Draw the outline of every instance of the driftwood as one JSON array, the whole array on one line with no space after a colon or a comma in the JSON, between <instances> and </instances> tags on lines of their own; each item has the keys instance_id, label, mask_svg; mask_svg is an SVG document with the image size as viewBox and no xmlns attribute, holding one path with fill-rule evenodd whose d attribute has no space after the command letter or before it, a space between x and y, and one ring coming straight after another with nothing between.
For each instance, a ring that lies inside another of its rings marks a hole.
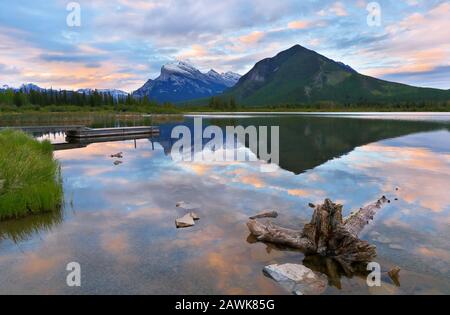
<instances>
[{"instance_id":1,"label":"driftwood","mask_svg":"<svg viewBox=\"0 0 450 315\"><path fill-rule=\"evenodd\" d=\"M305 225L302 231L283 228L275 225L270 222L261 222L254 220L248 221L247 225L251 233L259 241L272 243L286 246L301 250L308 254L317 254L332 257L343 267L346 272L353 272L352 264L371 262L376 255L376 247L365 241L359 239L358 235L374 216L377 212L389 200L384 196L376 202L359 209L358 211L344 220L342 216L342 205L333 203L330 199L326 199L322 205L316 205L314 211L311 222Z\"/></svg>"},{"instance_id":2,"label":"driftwood","mask_svg":"<svg viewBox=\"0 0 450 315\"><path fill-rule=\"evenodd\" d=\"M400 285L399 274L401 270L401 268L397 266L396 266L388 272L388 274L391 279L394 283L395 285L399 287Z\"/></svg>"},{"instance_id":3,"label":"driftwood","mask_svg":"<svg viewBox=\"0 0 450 315\"><path fill-rule=\"evenodd\" d=\"M276 218L278 217L278 213L275 211L269 211L271 212L266 212L259 214L256 215L249 218L249 219L253 219L268 218Z\"/></svg>"}]
</instances>

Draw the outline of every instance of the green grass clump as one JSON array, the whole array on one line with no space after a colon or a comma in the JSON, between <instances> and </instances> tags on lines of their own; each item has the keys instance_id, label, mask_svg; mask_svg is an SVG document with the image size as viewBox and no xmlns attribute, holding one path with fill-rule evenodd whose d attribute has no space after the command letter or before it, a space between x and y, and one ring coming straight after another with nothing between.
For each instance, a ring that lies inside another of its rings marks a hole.
<instances>
[{"instance_id":1,"label":"green grass clump","mask_svg":"<svg viewBox=\"0 0 450 315\"><path fill-rule=\"evenodd\" d=\"M30 214L59 210L62 203L63 194L59 163L53 157L53 151L51 143L47 141L40 142L23 132L8 129L0 132L0 220L21 217Z\"/></svg>"}]
</instances>

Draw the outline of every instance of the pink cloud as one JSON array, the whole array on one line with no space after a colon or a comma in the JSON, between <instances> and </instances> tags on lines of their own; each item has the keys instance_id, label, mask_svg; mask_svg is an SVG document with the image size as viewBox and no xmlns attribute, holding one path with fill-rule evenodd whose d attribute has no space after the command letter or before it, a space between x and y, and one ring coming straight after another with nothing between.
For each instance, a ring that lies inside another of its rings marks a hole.
<instances>
[{"instance_id":1,"label":"pink cloud","mask_svg":"<svg viewBox=\"0 0 450 315\"><path fill-rule=\"evenodd\" d=\"M239 38L240 41L245 44L252 44L256 43L262 39L264 37L265 33L260 31L255 31L247 35L244 35L240 37Z\"/></svg>"},{"instance_id":2,"label":"pink cloud","mask_svg":"<svg viewBox=\"0 0 450 315\"><path fill-rule=\"evenodd\" d=\"M375 46L359 50L358 55L362 55L370 62L364 73L375 76L379 76L389 74L407 72L422 72L431 70L438 66L443 66L450 65L450 37L448 32L444 31L450 29L450 3L446 2L435 7L424 14L416 13L412 14L395 24L390 25L386 27L388 39ZM383 60L393 65L390 65L373 67L373 60Z\"/></svg>"},{"instance_id":3,"label":"pink cloud","mask_svg":"<svg viewBox=\"0 0 450 315\"><path fill-rule=\"evenodd\" d=\"M295 21L293 21L289 23L288 24L288 28L291 29L305 29L309 27L310 25L311 24L307 21L299 20Z\"/></svg>"}]
</instances>

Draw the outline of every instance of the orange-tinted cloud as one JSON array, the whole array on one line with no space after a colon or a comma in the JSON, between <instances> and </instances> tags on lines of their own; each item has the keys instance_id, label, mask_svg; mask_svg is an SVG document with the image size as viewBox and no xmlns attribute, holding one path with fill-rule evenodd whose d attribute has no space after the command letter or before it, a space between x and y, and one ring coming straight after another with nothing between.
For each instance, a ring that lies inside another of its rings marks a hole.
<instances>
[{"instance_id":1,"label":"orange-tinted cloud","mask_svg":"<svg viewBox=\"0 0 450 315\"><path fill-rule=\"evenodd\" d=\"M361 49L357 54L363 56L368 60L378 60L383 59L392 61L390 66L384 66L368 67L364 72L370 75L377 76L399 73L419 73L431 70L438 66L446 66L450 65L450 61L448 57L450 54L450 39L447 32L442 31L450 28L450 2L444 2L424 13L414 13L401 20L397 23L386 26L387 39L379 44L376 48Z\"/></svg>"},{"instance_id":2,"label":"orange-tinted cloud","mask_svg":"<svg viewBox=\"0 0 450 315\"><path fill-rule=\"evenodd\" d=\"M260 31L255 31L247 35L244 35L240 37L239 38L240 41L245 44L253 44L261 40L265 35L265 33Z\"/></svg>"},{"instance_id":3,"label":"orange-tinted cloud","mask_svg":"<svg viewBox=\"0 0 450 315\"><path fill-rule=\"evenodd\" d=\"M311 24L307 21L299 20L295 21L293 21L289 23L288 24L288 28L291 29L305 29L309 27L310 25Z\"/></svg>"}]
</instances>

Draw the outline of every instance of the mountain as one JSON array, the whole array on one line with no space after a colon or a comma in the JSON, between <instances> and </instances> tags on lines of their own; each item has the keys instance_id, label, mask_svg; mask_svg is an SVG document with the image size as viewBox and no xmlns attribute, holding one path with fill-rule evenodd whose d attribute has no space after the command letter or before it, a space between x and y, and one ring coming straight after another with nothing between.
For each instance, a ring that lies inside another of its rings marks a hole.
<instances>
[{"instance_id":1,"label":"mountain","mask_svg":"<svg viewBox=\"0 0 450 315\"><path fill-rule=\"evenodd\" d=\"M15 88L9 86L5 84L6 85L2 85L0 88L0 90L4 90L2 91L7 90L12 90L10 89L15 90Z\"/></svg>"},{"instance_id":2,"label":"mountain","mask_svg":"<svg viewBox=\"0 0 450 315\"><path fill-rule=\"evenodd\" d=\"M109 94L116 100L120 98L126 98L128 95L128 93L124 91L115 89L80 89L75 92L79 93L83 93L87 95L89 95L96 91L101 94Z\"/></svg>"},{"instance_id":3,"label":"mountain","mask_svg":"<svg viewBox=\"0 0 450 315\"><path fill-rule=\"evenodd\" d=\"M233 86L239 79L241 75L230 72L220 74L213 70L203 73L188 62L182 61L177 61L163 66L159 77L153 80L149 80L140 88L133 93L133 96L140 98L147 96L150 99L159 102L176 102L185 101L198 98L213 96L221 93L225 90Z\"/></svg>"},{"instance_id":4,"label":"mountain","mask_svg":"<svg viewBox=\"0 0 450 315\"><path fill-rule=\"evenodd\" d=\"M28 84L22 84L22 86L18 89L22 91L22 92L29 93L30 91L34 91L41 92L46 91L46 89L40 87L34 84L30 83Z\"/></svg>"},{"instance_id":5,"label":"mountain","mask_svg":"<svg viewBox=\"0 0 450 315\"><path fill-rule=\"evenodd\" d=\"M211 80L216 82L216 83L224 85L228 88L234 86L239 80L241 76L237 73L229 72L219 74L219 73L212 69L210 71L205 74L211 79Z\"/></svg>"},{"instance_id":6,"label":"mountain","mask_svg":"<svg viewBox=\"0 0 450 315\"><path fill-rule=\"evenodd\" d=\"M261 60L246 74L242 76L236 85L224 93L223 97L235 99L240 105L247 106L302 104L320 103L327 104L378 104L392 102L443 101L450 100L450 91L428 88L420 88L386 81L363 75L359 73L349 66L335 61L297 44L289 49L281 52L274 57Z\"/></svg>"},{"instance_id":7,"label":"mountain","mask_svg":"<svg viewBox=\"0 0 450 315\"><path fill-rule=\"evenodd\" d=\"M18 88L13 87L6 85L1 86L0 89L1 90L5 91L6 90L21 91L25 93L29 93L32 91L36 91L43 92L47 90L36 85L31 83L27 83L29 84L23 84Z\"/></svg>"},{"instance_id":8,"label":"mountain","mask_svg":"<svg viewBox=\"0 0 450 315\"><path fill-rule=\"evenodd\" d=\"M96 91L101 94L110 94L112 95L114 99L118 99L120 97L124 98L128 96L128 93L120 90L114 89L80 89L75 92L79 93L84 93L87 95L89 95ZM23 84L18 88L11 87L7 85L3 85L0 89L1 90L8 90L21 91L25 93L29 93L32 91L43 92L47 91L51 91L52 89L48 89L42 88L33 83L29 83L27 84ZM74 92L74 91L67 90L67 92ZM53 91L57 91L55 90L53 88Z\"/></svg>"},{"instance_id":9,"label":"mountain","mask_svg":"<svg viewBox=\"0 0 450 315\"><path fill-rule=\"evenodd\" d=\"M91 95L95 90L100 94L109 94L116 100L121 99L125 99L129 94L123 91L114 89L80 89L76 91L66 90L68 94L77 92L78 93L83 93L87 95ZM0 91L12 90L16 92L20 91L25 93L29 95L31 91L40 92L60 91L61 90L45 89L40 87L32 83L23 84L18 88L11 87L7 85L0 86Z\"/></svg>"}]
</instances>

